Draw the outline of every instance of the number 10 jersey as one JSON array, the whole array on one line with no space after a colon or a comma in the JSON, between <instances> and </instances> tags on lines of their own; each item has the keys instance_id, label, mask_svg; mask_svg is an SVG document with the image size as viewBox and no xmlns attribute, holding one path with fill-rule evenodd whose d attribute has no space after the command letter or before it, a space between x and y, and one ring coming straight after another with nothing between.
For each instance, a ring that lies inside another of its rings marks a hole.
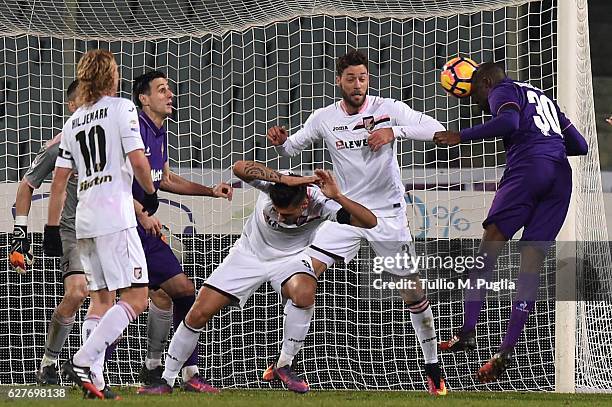
<instances>
[{"instance_id":1,"label":"number 10 jersey","mask_svg":"<svg viewBox=\"0 0 612 407\"><path fill-rule=\"evenodd\" d=\"M144 148L139 128L137 109L130 100L105 96L92 105L80 107L65 123L56 167L73 168L78 172L78 203L76 213L76 234L79 239L102 236L136 226L136 222L132 194L133 170L126 156L129 152Z\"/></svg>"}]
</instances>

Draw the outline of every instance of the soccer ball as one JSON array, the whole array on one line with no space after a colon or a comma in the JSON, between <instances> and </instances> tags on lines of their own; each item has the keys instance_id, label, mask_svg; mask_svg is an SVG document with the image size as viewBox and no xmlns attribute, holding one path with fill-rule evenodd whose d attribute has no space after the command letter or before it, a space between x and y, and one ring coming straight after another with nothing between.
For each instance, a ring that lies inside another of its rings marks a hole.
<instances>
[{"instance_id":1,"label":"soccer ball","mask_svg":"<svg viewBox=\"0 0 612 407\"><path fill-rule=\"evenodd\" d=\"M447 92L456 97L463 98L470 96L472 89L471 82L473 74L479 65L469 58L463 57L455 57L450 60L443 66L440 78L440 84Z\"/></svg>"}]
</instances>

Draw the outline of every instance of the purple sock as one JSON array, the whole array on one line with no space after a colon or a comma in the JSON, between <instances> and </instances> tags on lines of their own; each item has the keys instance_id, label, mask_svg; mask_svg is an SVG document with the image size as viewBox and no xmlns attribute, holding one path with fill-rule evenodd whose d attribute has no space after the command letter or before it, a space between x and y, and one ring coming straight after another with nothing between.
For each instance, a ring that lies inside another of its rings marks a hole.
<instances>
[{"instance_id":1,"label":"purple sock","mask_svg":"<svg viewBox=\"0 0 612 407\"><path fill-rule=\"evenodd\" d=\"M508 351L512 350L518 341L528 317L529 313L534 308L539 284L539 273L524 272L519 274L517 284L517 295L512 305L512 310L506 334L499 350L504 351Z\"/></svg>"},{"instance_id":2,"label":"purple sock","mask_svg":"<svg viewBox=\"0 0 612 407\"><path fill-rule=\"evenodd\" d=\"M475 266L469 270L468 274L470 283L470 288L466 288L464 300L464 322L460 333L467 333L475 329L486 295L486 286L483 285L478 289L478 281L490 281L493 270L497 259L492 256L483 256L481 252L477 255L484 258L482 267Z\"/></svg>"},{"instance_id":3,"label":"purple sock","mask_svg":"<svg viewBox=\"0 0 612 407\"><path fill-rule=\"evenodd\" d=\"M194 303L196 298L194 294L190 296L188 296L177 298L173 298L173 325L176 330L180 324L185 318ZM183 366L197 366L198 360L198 350L196 345L196 347L190 356L186 361Z\"/></svg>"}]
</instances>

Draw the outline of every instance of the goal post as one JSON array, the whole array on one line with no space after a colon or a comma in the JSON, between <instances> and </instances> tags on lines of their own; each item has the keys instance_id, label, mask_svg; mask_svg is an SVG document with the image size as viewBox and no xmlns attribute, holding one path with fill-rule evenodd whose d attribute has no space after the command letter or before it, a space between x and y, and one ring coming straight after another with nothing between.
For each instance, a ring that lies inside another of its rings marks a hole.
<instances>
[{"instance_id":1,"label":"goal post","mask_svg":"<svg viewBox=\"0 0 612 407\"><path fill-rule=\"evenodd\" d=\"M258 160L272 167L307 173L319 167L333 169L326 146L318 142L295 158L279 157L264 139L268 126L282 124L293 134L314 110L337 100L334 60L352 47L364 50L370 59L370 94L401 100L436 118L450 129L466 128L487 119L467 101L447 96L437 82L443 62L459 54L479 61L505 61L510 73L554 96L589 142L590 155L574 160L574 206L559 242L598 242L576 245L575 275L610 281L612 265L604 216L590 74L586 0L497 1L452 1L416 0L359 2L343 1L298 2L282 0L245 1L232 0L212 6L186 0L144 1L103 0L95 4L76 0L68 2L22 2L14 8L0 9L0 77L5 78L4 98L0 103L0 246L7 254L13 223L11 215L17 185L41 144L59 132L68 115L63 107L65 86L74 79L74 65L86 50L99 47L113 51L120 67L122 97L130 97L131 81L148 69L165 71L176 94L176 110L167 122L170 166L180 175L207 185L230 180L236 188L233 202L161 194L160 218L183 243L175 247L187 273L199 287L226 255L252 211L257 194L232 176L230 164L240 159ZM601 344L611 342L612 293L599 290L595 301L561 301L554 289L561 289L553 257L542 275L542 295L516 348L516 362L499 382L488 385L476 384L473 374L497 349L508 321L512 292L491 292L477 330L478 352L440 356L451 390L575 391L612 389L611 358ZM327 271L320 281L315 314L298 366L314 389L424 390L421 356L405 305L397 297L372 296L370 251L365 243L356 261ZM501 141L488 140L446 149L422 142L400 141L398 153L412 233L423 251L473 253L482 234L482 225L506 161ZM44 348L47 324L63 290L56 260L43 257L40 244L46 212L47 182L34 201L29 221L37 260L30 274L0 273L0 384L31 383ZM282 306L270 286L263 286L242 310L226 309L204 330L199 345L201 370L221 387L269 388L259 377L279 349L282 333ZM110 384L135 384L146 346L146 323L144 315L128 330L108 368ZM462 323L462 297L431 289L429 293L439 338L450 336ZM515 275L519 264L517 242L511 242L501 256L495 276ZM77 323L60 358L73 354L81 343ZM423 277L439 277L439 270L423 269Z\"/></svg>"}]
</instances>

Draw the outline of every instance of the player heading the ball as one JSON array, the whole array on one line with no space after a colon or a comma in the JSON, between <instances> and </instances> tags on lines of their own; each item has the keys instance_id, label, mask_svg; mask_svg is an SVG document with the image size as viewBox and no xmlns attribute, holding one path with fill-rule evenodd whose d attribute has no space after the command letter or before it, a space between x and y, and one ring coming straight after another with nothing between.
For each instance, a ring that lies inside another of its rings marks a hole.
<instances>
[{"instance_id":1,"label":"player heading the ball","mask_svg":"<svg viewBox=\"0 0 612 407\"><path fill-rule=\"evenodd\" d=\"M465 294L463 327L453 338L440 344L441 351L473 350L476 346L475 327L486 296L486 288L477 288L475 282L481 279L490 280L500 251L506 242L522 228L520 269L517 284L517 293L513 304L506 335L497 352L476 374L482 383L499 379L512 361L512 353L529 315L534 308L539 284L539 272L547 250L555 239L565 220L572 192L572 172L567 156L586 155L589 149L586 141L560 109L555 101L551 99L541 90L527 83L516 81L508 77L502 65L488 62L480 65L473 77L473 99L482 110L492 115L492 119L483 124L457 132L449 131L436 133L434 139L438 144L451 146L463 142L502 137L507 156L505 169L487 217L483 222L484 232L478 255L485 259L484 267L469 270L470 287Z\"/></svg>"}]
</instances>

